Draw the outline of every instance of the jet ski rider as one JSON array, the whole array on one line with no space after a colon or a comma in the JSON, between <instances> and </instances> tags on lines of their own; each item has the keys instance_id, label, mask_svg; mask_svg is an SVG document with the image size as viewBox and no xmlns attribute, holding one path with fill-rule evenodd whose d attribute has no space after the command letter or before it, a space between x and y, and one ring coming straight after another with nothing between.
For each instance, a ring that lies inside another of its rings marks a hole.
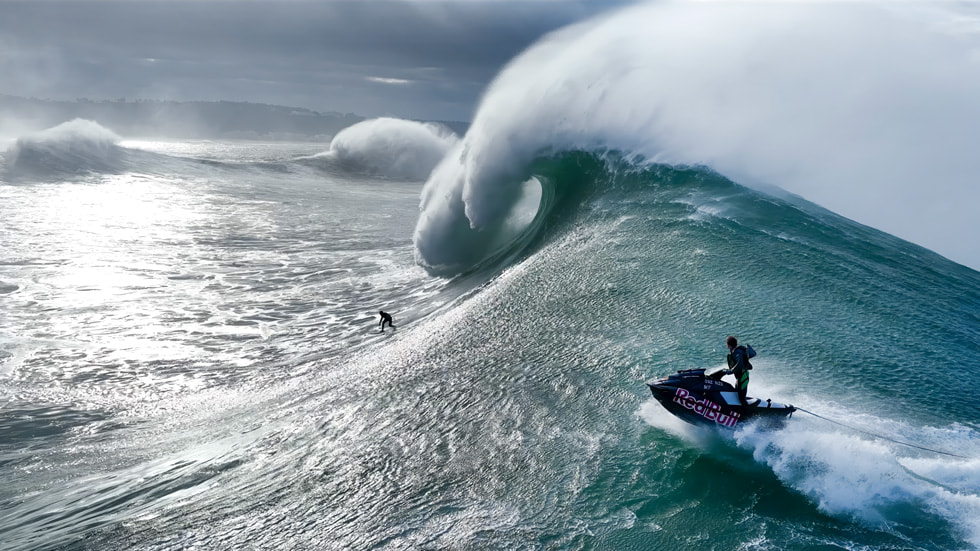
<instances>
[{"instance_id":1,"label":"jet ski rider","mask_svg":"<svg viewBox=\"0 0 980 551\"><path fill-rule=\"evenodd\" d=\"M736 387L739 399L743 407L747 406L747 389L749 381L749 372L751 365L748 360L749 356L745 346L739 346L737 340L734 336L730 336L725 340L730 353L727 356L727 363L730 369L726 370L724 374L733 374L736 379Z\"/></svg>"}]
</instances>

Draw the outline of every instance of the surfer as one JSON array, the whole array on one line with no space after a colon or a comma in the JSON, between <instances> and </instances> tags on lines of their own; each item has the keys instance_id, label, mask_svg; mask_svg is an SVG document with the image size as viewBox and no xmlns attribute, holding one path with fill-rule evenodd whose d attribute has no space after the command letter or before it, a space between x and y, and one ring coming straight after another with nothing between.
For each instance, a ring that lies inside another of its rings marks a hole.
<instances>
[{"instance_id":1,"label":"surfer","mask_svg":"<svg viewBox=\"0 0 980 551\"><path fill-rule=\"evenodd\" d=\"M729 369L724 373L734 375L736 379L736 387L739 399L743 407L747 406L747 389L749 381L749 370L753 369L749 361L749 357L754 355L744 345L740 346L734 336L730 336L725 340L730 353L727 356L727 362Z\"/></svg>"},{"instance_id":2,"label":"surfer","mask_svg":"<svg viewBox=\"0 0 980 551\"><path fill-rule=\"evenodd\" d=\"M386 323L392 328L394 328L392 316L384 311L379 311L380 317L379 325L381 326L381 332L384 332L385 324Z\"/></svg>"}]
</instances>

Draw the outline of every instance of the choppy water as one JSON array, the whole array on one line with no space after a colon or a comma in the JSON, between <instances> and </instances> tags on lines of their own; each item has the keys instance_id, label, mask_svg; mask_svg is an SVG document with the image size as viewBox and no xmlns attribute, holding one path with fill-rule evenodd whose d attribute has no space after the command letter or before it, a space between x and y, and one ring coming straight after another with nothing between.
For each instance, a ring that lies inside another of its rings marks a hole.
<instances>
[{"instance_id":1,"label":"choppy water","mask_svg":"<svg viewBox=\"0 0 980 551\"><path fill-rule=\"evenodd\" d=\"M980 275L925 250L795 199L749 191L708 170L632 165L613 156L567 155L540 162L538 176L562 189L509 256L452 280L430 276L416 264L413 236L422 184L337 163L321 145L122 141L105 148L88 138L42 138L29 164L8 149L0 195L2 242L0 341L0 541L3 549L609 549L962 549L980 546L980 396L972 383L980 344ZM780 432L747 427L726 435L683 425L654 402L642 381L677 369L721 365L726 335L735 334L758 349L750 394L776 397L871 433L967 457L935 455L799 414ZM394 313L397 329L377 333L378 308ZM84 166L67 154L80 148L90 157Z\"/></svg>"}]
</instances>

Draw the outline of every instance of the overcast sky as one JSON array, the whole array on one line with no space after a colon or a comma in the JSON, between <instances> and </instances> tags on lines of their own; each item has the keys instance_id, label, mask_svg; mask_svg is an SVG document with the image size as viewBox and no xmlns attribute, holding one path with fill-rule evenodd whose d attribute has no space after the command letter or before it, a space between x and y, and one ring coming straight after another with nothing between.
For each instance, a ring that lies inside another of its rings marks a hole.
<instances>
[{"instance_id":1,"label":"overcast sky","mask_svg":"<svg viewBox=\"0 0 980 551\"><path fill-rule=\"evenodd\" d=\"M589 0L520 1L462 0L450 2L375 0L338 1L334 0L251 1L243 0L40 0L18 1L0 0L0 93L52 99L115 99L234 100L270 103L371 116L381 115L450 120L469 120L484 88L500 67L543 34L614 6L617 2Z\"/></svg>"}]
</instances>

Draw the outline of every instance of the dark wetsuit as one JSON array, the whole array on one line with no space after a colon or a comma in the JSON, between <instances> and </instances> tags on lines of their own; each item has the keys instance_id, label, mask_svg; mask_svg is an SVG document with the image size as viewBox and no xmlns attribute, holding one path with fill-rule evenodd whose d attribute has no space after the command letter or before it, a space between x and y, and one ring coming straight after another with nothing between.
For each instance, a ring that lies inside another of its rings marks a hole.
<instances>
[{"instance_id":1,"label":"dark wetsuit","mask_svg":"<svg viewBox=\"0 0 980 551\"><path fill-rule=\"evenodd\" d=\"M727 359L728 365L731 369L728 371L736 377L736 388L738 392L739 399L743 406L747 405L746 397L749 380L749 368L748 355L744 344L736 347L728 354Z\"/></svg>"},{"instance_id":2,"label":"dark wetsuit","mask_svg":"<svg viewBox=\"0 0 980 551\"><path fill-rule=\"evenodd\" d=\"M394 327L392 317L391 315L381 310L379 313L381 317L379 324L381 326L381 330L383 333L385 326L386 322L389 326L393 328Z\"/></svg>"}]
</instances>

